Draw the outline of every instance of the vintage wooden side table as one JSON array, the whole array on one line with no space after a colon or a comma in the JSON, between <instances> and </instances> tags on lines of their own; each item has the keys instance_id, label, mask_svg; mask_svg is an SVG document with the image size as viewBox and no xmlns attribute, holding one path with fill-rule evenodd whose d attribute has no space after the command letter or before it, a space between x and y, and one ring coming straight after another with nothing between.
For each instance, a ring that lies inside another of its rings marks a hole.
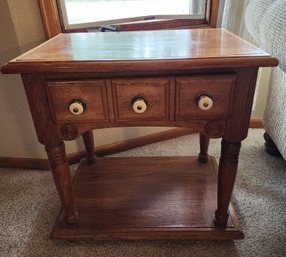
<instances>
[{"instance_id":1,"label":"vintage wooden side table","mask_svg":"<svg viewBox=\"0 0 286 257\"><path fill-rule=\"evenodd\" d=\"M235 179L241 142L247 135L258 68L262 66L277 66L277 60L261 50L223 29L197 29L193 30L170 30L138 32L61 34L2 66L2 73L21 73L39 142L45 145L55 184L63 206L52 233L51 238L63 239L242 239L243 235L230 202ZM95 158L91 130L94 129L121 126L168 126L187 127L194 132L199 132L201 149L198 157L165 157ZM76 139L83 134L88 156L87 161L82 161L75 176L71 178L63 141ZM223 138L219 166L217 166L215 159L207 154L209 138Z\"/></svg>"}]
</instances>

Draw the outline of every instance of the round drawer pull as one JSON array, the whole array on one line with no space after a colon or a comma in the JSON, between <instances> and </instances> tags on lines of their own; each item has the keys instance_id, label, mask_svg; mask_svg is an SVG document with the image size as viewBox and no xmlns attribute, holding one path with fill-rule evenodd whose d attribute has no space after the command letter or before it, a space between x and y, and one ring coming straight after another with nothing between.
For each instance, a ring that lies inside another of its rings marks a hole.
<instances>
[{"instance_id":1,"label":"round drawer pull","mask_svg":"<svg viewBox=\"0 0 286 257\"><path fill-rule=\"evenodd\" d=\"M134 103L132 104L133 110L134 112L139 114L144 113L147 109L147 105L146 101L142 98L137 98L132 101Z\"/></svg>"},{"instance_id":2,"label":"round drawer pull","mask_svg":"<svg viewBox=\"0 0 286 257\"><path fill-rule=\"evenodd\" d=\"M73 100L75 101L72 101L69 107L70 112L75 115L79 115L83 113L85 109L85 105L82 101L78 100Z\"/></svg>"},{"instance_id":3,"label":"round drawer pull","mask_svg":"<svg viewBox=\"0 0 286 257\"><path fill-rule=\"evenodd\" d=\"M205 111L210 110L213 106L213 101L211 97L212 96L210 96L206 94L204 94L200 95L197 99L199 100L197 100L198 106L200 109Z\"/></svg>"}]
</instances>

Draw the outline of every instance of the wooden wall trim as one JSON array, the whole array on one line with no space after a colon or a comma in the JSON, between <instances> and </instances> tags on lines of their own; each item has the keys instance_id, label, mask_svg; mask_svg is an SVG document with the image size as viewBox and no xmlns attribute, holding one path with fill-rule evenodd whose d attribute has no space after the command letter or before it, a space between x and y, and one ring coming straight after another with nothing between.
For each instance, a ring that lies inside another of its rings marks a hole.
<instances>
[{"instance_id":1,"label":"wooden wall trim","mask_svg":"<svg viewBox=\"0 0 286 257\"><path fill-rule=\"evenodd\" d=\"M124 151L128 150L153 143L159 142L170 139L175 138L193 133L192 129L186 128L175 128L169 130L148 135L127 140L105 145L95 148L96 155L100 157ZM49 164L47 159L24 158L4 157L0 157L0 168L13 168L26 169L49 170ZM79 162L83 158L87 155L82 151L80 152L72 153L67 155L68 160L69 164L75 164ZM250 123L250 128L263 128L263 123L262 119L252 119Z\"/></svg>"},{"instance_id":2,"label":"wooden wall trim","mask_svg":"<svg viewBox=\"0 0 286 257\"><path fill-rule=\"evenodd\" d=\"M43 22L44 27L47 38L49 39L61 33L62 33L60 18L58 10L57 1L55 0L38 0Z\"/></svg>"},{"instance_id":3,"label":"wooden wall trim","mask_svg":"<svg viewBox=\"0 0 286 257\"><path fill-rule=\"evenodd\" d=\"M210 27L215 28L217 25L217 21L219 8L219 4L220 0L213 0L211 1L210 18Z\"/></svg>"},{"instance_id":4,"label":"wooden wall trim","mask_svg":"<svg viewBox=\"0 0 286 257\"><path fill-rule=\"evenodd\" d=\"M96 155L100 157L111 154L124 151L138 147L153 143L159 142L165 140L174 138L185 135L190 134L193 130L186 128L176 128L165 131L152 134L114 143L105 145L95 148ZM49 170L49 164L47 159L24 158L4 157L0 157L0 168L17 168L28 169ZM75 164L79 162L83 158L86 156L85 151L73 153L67 155L67 157L69 164Z\"/></svg>"},{"instance_id":5,"label":"wooden wall trim","mask_svg":"<svg viewBox=\"0 0 286 257\"><path fill-rule=\"evenodd\" d=\"M263 120L261 119L251 119L250 124L250 126L248 127L253 128L264 128L263 124Z\"/></svg>"},{"instance_id":6,"label":"wooden wall trim","mask_svg":"<svg viewBox=\"0 0 286 257\"><path fill-rule=\"evenodd\" d=\"M23 169L29 169L44 170L48 170L49 168L49 164L47 159L25 158L5 157L0 157L0 168L4 168Z\"/></svg>"}]
</instances>

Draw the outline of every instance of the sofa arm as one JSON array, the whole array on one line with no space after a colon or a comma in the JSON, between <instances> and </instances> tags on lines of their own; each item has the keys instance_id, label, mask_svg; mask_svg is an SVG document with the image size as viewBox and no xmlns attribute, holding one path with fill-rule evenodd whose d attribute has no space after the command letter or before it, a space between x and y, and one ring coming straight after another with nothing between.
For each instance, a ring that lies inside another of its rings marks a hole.
<instances>
[{"instance_id":1,"label":"sofa arm","mask_svg":"<svg viewBox=\"0 0 286 257\"><path fill-rule=\"evenodd\" d=\"M245 18L246 28L255 39L259 43L261 48L268 52L278 59L280 67L285 73L286 69L286 7L285 0L252 0L247 7L245 13Z\"/></svg>"}]
</instances>

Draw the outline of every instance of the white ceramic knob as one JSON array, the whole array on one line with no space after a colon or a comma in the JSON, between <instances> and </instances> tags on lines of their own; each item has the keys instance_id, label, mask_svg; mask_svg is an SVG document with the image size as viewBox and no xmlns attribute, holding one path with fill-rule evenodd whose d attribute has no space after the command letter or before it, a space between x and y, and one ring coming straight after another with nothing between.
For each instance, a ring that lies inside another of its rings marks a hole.
<instances>
[{"instance_id":1,"label":"white ceramic knob","mask_svg":"<svg viewBox=\"0 0 286 257\"><path fill-rule=\"evenodd\" d=\"M198 105L200 109L205 111L210 110L213 106L213 101L211 97L207 95L201 95L198 100Z\"/></svg>"},{"instance_id":2,"label":"white ceramic knob","mask_svg":"<svg viewBox=\"0 0 286 257\"><path fill-rule=\"evenodd\" d=\"M133 106L133 111L136 113L140 114L145 112L147 109L147 105L144 99L140 98L136 99L133 103L132 108Z\"/></svg>"},{"instance_id":3,"label":"white ceramic knob","mask_svg":"<svg viewBox=\"0 0 286 257\"><path fill-rule=\"evenodd\" d=\"M84 105L81 101L77 100L73 102L72 102L69 107L70 112L75 115L79 115L83 113L85 109L84 106Z\"/></svg>"}]
</instances>

